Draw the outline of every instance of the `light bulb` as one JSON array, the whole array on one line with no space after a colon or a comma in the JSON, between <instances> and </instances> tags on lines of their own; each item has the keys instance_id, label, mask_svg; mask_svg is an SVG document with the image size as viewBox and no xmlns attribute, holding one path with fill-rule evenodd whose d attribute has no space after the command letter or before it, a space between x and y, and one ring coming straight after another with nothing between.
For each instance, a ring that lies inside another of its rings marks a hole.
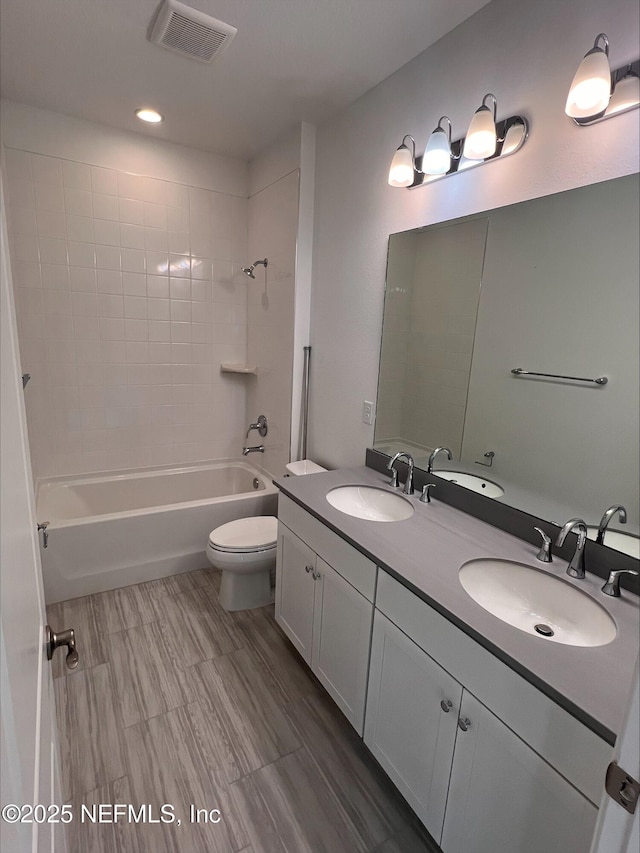
<instances>
[{"instance_id":1,"label":"light bulb","mask_svg":"<svg viewBox=\"0 0 640 853\"><path fill-rule=\"evenodd\" d=\"M164 118L160 113L153 109L149 108L140 108L135 111L135 115L141 120L150 123L158 123L163 122Z\"/></svg>"}]
</instances>

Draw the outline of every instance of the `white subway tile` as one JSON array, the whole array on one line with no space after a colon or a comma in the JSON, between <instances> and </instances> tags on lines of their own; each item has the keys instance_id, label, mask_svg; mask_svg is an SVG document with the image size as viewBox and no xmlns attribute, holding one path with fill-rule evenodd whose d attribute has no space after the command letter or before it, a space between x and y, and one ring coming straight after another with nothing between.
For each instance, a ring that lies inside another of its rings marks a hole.
<instances>
[{"instance_id":1,"label":"white subway tile","mask_svg":"<svg viewBox=\"0 0 640 853\"><path fill-rule=\"evenodd\" d=\"M156 342L169 342L171 339L171 323L164 321L149 320L149 340Z\"/></svg>"},{"instance_id":2,"label":"white subway tile","mask_svg":"<svg viewBox=\"0 0 640 853\"><path fill-rule=\"evenodd\" d=\"M18 325L20 340L24 339L40 339L46 337L44 317L44 313L40 314L26 314L18 317Z\"/></svg>"},{"instance_id":3,"label":"white subway tile","mask_svg":"<svg viewBox=\"0 0 640 853\"><path fill-rule=\"evenodd\" d=\"M159 384L166 384L171 382L171 344L160 342L149 342L149 361L156 368L150 372L150 382L156 382Z\"/></svg>"},{"instance_id":4,"label":"white subway tile","mask_svg":"<svg viewBox=\"0 0 640 853\"><path fill-rule=\"evenodd\" d=\"M100 167L91 167L91 187L93 192L103 194L114 195L118 195L118 173L112 170Z\"/></svg>"},{"instance_id":5,"label":"white subway tile","mask_svg":"<svg viewBox=\"0 0 640 853\"><path fill-rule=\"evenodd\" d=\"M36 182L34 186L36 210L45 210L57 212L64 212L65 208L64 201L64 194L62 189L62 185L40 183Z\"/></svg>"},{"instance_id":6,"label":"white subway tile","mask_svg":"<svg viewBox=\"0 0 640 853\"><path fill-rule=\"evenodd\" d=\"M57 315L55 314L71 315L72 311L71 306L71 295L69 291L59 290L43 290L44 300L44 307L45 315Z\"/></svg>"},{"instance_id":7,"label":"white subway tile","mask_svg":"<svg viewBox=\"0 0 640 853\"><path fill-rule=\"evenodd\" d=\"M170 301L167 299L162 299L150 298L148 301L148 314L149 320L157 320L161 321L170 319Z\"/></svg>"},{"instance_id":8,"label":"white subway tile","mask_svg":"<svg viewBox=\"0 0 640 853\"><path fill-rule=\"evenodd\" d=\"M12 234L30 234L32 235L37 233L37 227L36 212L34 208L18 207L12 205L8 213L8 219Z\"/></svg>"},{"instance_id":9,"label":"white subway tile","mask_svg":"<svg viewBox=\"0 0 640 853\"><path fill-rule=\"evenodd\" d=\"M42 288L20 288L16 293L16 307L20 315L29 314L44 314L44 296Z\"/></svg>"},{"instance_id":10,"label":"white subway tile","mask_svg":"<svg viewBox=\"0 0 640 853\"><path fill-rule=\"evenodd\" d=\"M80 243L73 241L68 241L68 255L70 267L81 267L92 268L96 266L95 246L90 243Z\"/></svg>"},{"instance_id":11,"label":"white subway tile","mask_svg":"<svg viewBox=\"0 0 640 853\"><path fill-rule=\"evenodd\" d=\"M11 205L18 205L24 207L35 209L35 196L34 185L32 181L24 180L17 178L13 178L9 175L7 181L9 197Z\"/></svg>"},{"instance_id":12,"label":"white subway tile","mask_svg":"<svg viewBox=\"0 0 640 853\"><path fill-rule=\"evenodd\" d=\"M67 239L74 241L88 243L95 243L94 226L93 219L89 217L82 217L74 215L67 215Z\"/></svg>"},{"instance_id":13,"label":"white subway tile","mask_svg":"<svg viewBox=\"0 0 640 853\"><path fill-rule=\"evenodd\" d=\"M143 202L125 198L119 198L119 216L120 222L133 225L144 225L144 204Z\"/></svg>"},{"instance_id":14,"label":"white subway tile","mask_svg":"<svg viewBox=\"0 0 640 853\"><path fill-rule=\"evenodd\" d=\"M202 281L194 281L191 282L191 297L193 301L200 302L210 302L212 299L212 285L210 282Z\"/></svg>"},{"instance_id":15,"label":"white subway tile","mask_svg":"<svg viewBox=\"0 0 640 853\"><path fill-rule=\"evenodd\" d=\"M169 281L168 277L149 275L147 275L147 296L155 298L169 298Z\"/></svg>"},{"instance_id":16,"label":"white subway tile","mask_svg":"<svg viewBox=\"0 0 640 853\"><path fill-rule=\"evenodd\" d=\"M96 269L77 267L73 266L69 268L70 282L70 286L71 290L76 291L95 292L97 289Z\"/></svg>"},{"instance_id":17,"label":"white subway tile","mask_svg":"<svg viewBox=\"0 0 640 853\"><path fill-rule=\"evenodd\" d=\"M171 322L171 339L172 343L191 343L191 322Z\"/></svg>"},{"instance_id":18,"label":"white subway tile","mask_svg":"<svg viewBox=\"0 0 640 853\"><path fill-rule=\"evenodd\" d=\"M76 364L48 364L48 371L49 383L53 390L58 387L71 386L78 385L77 378Z\"/></svg>"},{"instance_id":19,"label":"white subway tile","mask_svg":"<svg viewBox=\"0 0 640 853\"><path fill-rule=\"evenodd\" d=\"M94 219L94 226L95 240L96 244L101 244L115 246L120 246L120 227L118 222L101 219Z\"/></svg>"},{"instance_id":20,"label":"white subway tile","mask_svg":"<svg viewBox=\"0 0 640 853\"><path fill-rule=\"evenodd\" d=\"M76 357L78 364L102 364L102 359L101 344L98 339L93 341L75 341ZM84 383L87 384L96 384L94 383Z\"/></svg>"},{"instance_id":21,"label":"white subway tile","mask_svg":"<svg viewBox=\"0 0 640 853\"><path fill-rule=\"evenodd\" d=\"M89 292L74 292L71 294L72 308L72 312L74 316L97 316L97 294Z\"/></svg>"},{"instance_id":22,"label":"white subway tile","mask_svg":"<svg viewBox=\"0 0 640 853\"><path fill-rule=\"evenodd\" d=\"M145 252L134 248L121 248L121 256L122 270L126 272L145 273Z\"/></svg>"},{"instance_id":23,"label":"white subway tile","mask_svg":"<svg viewBox=\"0 0 640 853\"><path fill-rule=\"evenodd\" d=\"M12 264L12 272L14 285L18 288L36 288L42 286L41 272L39 264L32 262L14 261Z\"/></svg>"},{"instance_id":24,"label":"white subway tile","mask_svg":"<svg viewBox=\"0 0 640 853\"><path fill-rule=\"evenodd\" d=\"M148 321L140 319L125 319L125 341L149 341L149 336Z\"/></svg>"},{"instance_id":25,"label":"white subway tile","mask_svg":"<svg viewBox=\"0 0 640 853\"><path fill-rule=\"evenodd\" d=\"M149 360L149 344L146 342L126 342L126 360L127 364L147 364ZM144 382L128 383L131 384L148 384L148 380Z\"/></svg>"},{"instance_id":26,"label":"white subway tile","mask_svg":"<svg viewBox=\"0 0 640 853\"><path fill-rule=\"evenodd\" d=\"M124 317L124 300L122 295L119 295L100 292L97 298L97 307L98 315L102 318L120 318Z\"/></svg>"},{"instance_id":27,"label":"white subway tile","mask_svg":"<svg viewBox=\"0 0 640 853\"><path fill-rule=\"evenodd\" d=\"M166 231L168 227L167 206L160 204L155 204L146 202L148 203L144 203L144 225L149 227L161 229Z\"/></svg>"},{"instance_id":28,"label":"white subway tile","mask_svg":"<svg viewBox=\"0 0 640 853\"><path fill-rule=\"evenodd\" d=\"M169 246L168 231L151 227L144 227L144 239L145 249L150 251L163 253L168 252Z\"/></svg>"},{"instance_id":29,"label":"white subway tile","mask_svg":"<svg viewBox=\"0 0 640 853\"><path fill-rule=\"evenodd\" d=\"M63 161L62 165L63 177L63 184L65 188L87 191L91 191L91 178L90 167L84 164L72 161Z\"/></svg>"},{"instance_id":30,"label":"white subway tile","mask_svg":"<svg viewBox=\"0 0 640 853\"><path fill-rule=\"evenodd\" d=\"M75 346L74 341L58 340L48 340L46 343L46 358L48 362L54 364L63 363L72 364L76 361Z\"/></svg>"},{"instance_id":31,"label":"white subway tile","mask_svg":"<svg viewBox=\"0 0 640 853\"><path fill-rule=\"evenodd\" d=\"M4 150L5 154L7 171L8 177L29 181L33 179L30 153L19 149L5 148Z\"/></svg>"},{"instance_id":32,"label":"white subway tile","mask_svg":"<svg viewBox=\"0 0 640 853\"><path fill-rule=\"evenodd\" d=\"M166 203L173 207L184 209L188 211L189 205L189 187L180 184L168 183L166 185Z\"/></svg>"},{"instance_id":33,"label":"white subway tile","mask_svg":"<svg viewBox=\"0 0 640 853\"><path fill-rule=\"evenodd\" d=\"M120 248L114 246L96 245L96 268L104 270L112 270L119 271L121 268L121 252Z\"/></svg>"},{"instance_id":34,"label":"white subway tile","mask_svg":"<svg viewBox=\"0 0 640 853\"><path fill-rule=\"evenodd\" d=\"M32 263L39 263L39 241L36 235L32 234L13 234L11 242L12 261L16 261Z\"/></svg>"},{"instance_id":35,"label":"white subway tile","mask_svg":"<svg viewBox=\"0 0 640 853\"><path fill-rule=\"evenodd\" d=\"M42 264L48 263L55 264L68 265L68 259L66 240L41 236L38 238L39 258Z\"/></svg>"},{"instance_id":36,"label":"white subway tile","mask_svg":"<svg viewBox=\"0 0 640 853\"><path fill-rule=\"evenodd\" d=\"M190 260L189 256L173 254L172 252L169 257L169 270L171 277L184 278L190 278L191 273L190 266Z\"/></svg>"},{"instance_id":37,"label":"white subway tile","mask_svg":"<svg viewBox=\"0 0 640 853\"><path fill-rule=\"evenodd\" d=\"M171 360L173 364L188 364L192 361L191 352L191 347L189 343L183 342L171 342Z\"/></svg>"},{"instance_id":38,"label":"white subway tile","mask_svg":"<svg viewBox=\"0 0 640 853\"><path fill-rule=\"evenodd\" d=\"M102 340L113 341L124 341L124 318L108 318L100 317L99 322L100 336Z\"/></svg>"},{"instance_id":39,"label":"white subway tile","mask_svg":"<svg viewBox=\"0 0 640 853\"><path fill-rule=\"evenodd\" d=\"M126 345L124 341L111 341L101 340L102 359L104 363L115 364L126 363Z\"/></svg>"},{"instance_id":40,"label":"white subway tile","mask_svg":"<svg viewBox=\"0 0 640 853\"><path fill-rule=\"evenodd\" d=\"M56 158L43 155L31 154L31 162L32 172L34 181L52 185L62 188L62 161Z\"/></svg>"},{"instance_id":41,"label":"white subway tile","mask_svg":"<svg viewBox=\"0 0 640 853\"><path fill-rule=\"evenodd\" d=\"M182 322L191 323L191 311L192 303L189 301L184 301L173 299L171 299L171 306L170 310L171 314L171 320L175 322Z\"/></svg>"},{"instance_id":42,"label":"white subway tile","mask_svg":"<svg viewBox=\"0 0 640 853\"><path fill-rule=\"evenodd\" d=\"M68 291L70 288L69 268L67 266L57 265L43 264L41 268L42 276L42 282L44 290L59 291Z\"/></svg>"},{"instance_id":43,"label":"white subway tile","mask_svg":"<svg viewBox=\"0 0 640 853\"><path fill-rule=\"evenodd\" d=\"M191 282L187 279L171 277L170 282L170 296L172 299L183 300L189 300L191 297Z\"/></svg>"},{"instance_id":44,"label":"white subway tile","mask_svg":"<svg viewBox=\"0 0 640 853\"><path fill-rule=\"evenodd\" d=\"M85 190L77 189L65 188L64 195L65 212L69 214L87 217L93 216L91 193Z\"/></svg>"},{"instance_id":45,"label":"white subway tile","mask_svg":"<svg viewBox=\"0 0 640 853\"><path fill-rule=\"evenodd\" d=\"M146 276L141 273L124 272L123 275L123 290L125 295L136 296L146 296Z\"/></svg>"},{"instance_id":46,"label":"white subway tile","mask_svg":"<svg viewBox=\"0 0 640 853\"><path fill-rule=\"evenodd\" d=\"M46 237L62 239L66 239L66 220L64 212L60 212L38 209L36 214L38 235Z\"/></svg>"},{"instance_id":47,"label":"white subway tile","mask_svg":"<svg viewBox=\"0 0 640 853\"><path fill-rule=\"evenodd\" d=\"M94 316L75 316L73 323L75 340L80 341L89 340L87 341L99 340L99 329L98 318Z\"/></svg>"},{"instance_id":48,"label":"white subway tile","mask_svg":"<svg viewBox=\"0 0 640 853\"><path fill-rule=\"evenodd\" d=\"M105 293L120 294L123 292L122 279L122 273L114 270L97 270L97 288L99 292Z\"/></svg>"},{"instance_id":49,"label":"white subway tile","mask_svg":"<svg viewBox=\"0 0 640 853\"><path fill-rule=\"evenodd\" d=\"M182 254L187 255L190 251L190 237L188 232L182 232L170 231L168 235L168 247L170 252L176 254Z\"/></svg>"},{"instance_id":50,"label":"white subway tile","mask_svg":"<svg viewBox=\"0 0 640 853\"><path fill-rule=\"evenodd\" d=\"M96 364L78 363L77 368L77 377L79 386L99 386L103 384L103 379L102 364Z\"/></svg>"},{"instance_id":51,"label":"white subway tile","mask_svg":"<svg viewBox=\"0 0 640 853\"><path fill-rule=\"evenodd\" d=\"M191 277L197 280L212 281L212 262L209 258L193 257L191 259Z\"/></svg>"},{"instance_id":52,"label":"white subway tile","mask_svg":"<svg viewBox=\"0 0 640 853\"><path fill-rule=\"evenodd\" d=\"M146 251L146 268L147 274L156 275L168 275L169 271L169 262L168 253L159 253Z\"/></svg>"},{"instance_id":53,"label":"white subway tile","mask_svg":"<svg viewBox=\"0 0 640 853\"><path fill-rule=\"evenodd\" d=\"M92 195L93 211L93 215L95 219L116 221L120 221L119 206L119 201L117 196L98 193L94 192Z\"/></svg>"},{"instance_id":54,"label":"white subway tile","mask_svg":"<svg viewBox=\"0 0 640 853\"><path fill-rule=\"evenodd\" d=\"M124 296L124 309L126 318L139 319L147 319L147 297L130 296Z\"/></svg>"},{"instance_id":55,"label":"white subway tile","mask_svg":"<svg viewBox=\"0 0 640 853\"><path fill-rule=\"evenodd\" d=\"M145 230L144 226L125 224L120 223L120 242L123 247L135 249L145 249Z\"/></svg>"}]
</instances>

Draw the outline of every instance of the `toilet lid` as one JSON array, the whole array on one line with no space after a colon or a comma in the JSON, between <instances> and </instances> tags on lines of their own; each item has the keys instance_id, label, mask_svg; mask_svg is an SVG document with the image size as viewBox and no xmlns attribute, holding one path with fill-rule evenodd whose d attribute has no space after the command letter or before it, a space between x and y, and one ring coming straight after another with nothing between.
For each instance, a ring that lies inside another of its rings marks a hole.
<instances>
[{"instance_id":1,"label":"toilet lid","mask_svg":"<svg viewBox=\"0 0 640 853\"><path fill-rule=\"evenodd\" d=\"M209 537L209 544L214 548L227 551L262 550L275 547L277 539L277 519L272 516L258 516L239 519L222 525L212 531Z\"/></svg>"}]
</instances>

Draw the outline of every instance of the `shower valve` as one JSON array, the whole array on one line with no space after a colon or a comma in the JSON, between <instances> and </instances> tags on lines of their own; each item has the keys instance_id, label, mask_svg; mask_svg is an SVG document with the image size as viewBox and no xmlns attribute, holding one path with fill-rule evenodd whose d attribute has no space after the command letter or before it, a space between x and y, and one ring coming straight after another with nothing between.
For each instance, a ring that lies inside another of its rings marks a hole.
<instances>
[{"instance_id":1,"label":"shower valve","mask_svg":"<svg viewBox=\"0 0 640 853\"><path fill-rule=\"evenodd\" d=\"M260 437L266 437L268 430L268 425L266 416L262 414L258 416L257 422L249 425L246 435L247 439L252 430L258 430Z\"/></svg>"}]
</instances>

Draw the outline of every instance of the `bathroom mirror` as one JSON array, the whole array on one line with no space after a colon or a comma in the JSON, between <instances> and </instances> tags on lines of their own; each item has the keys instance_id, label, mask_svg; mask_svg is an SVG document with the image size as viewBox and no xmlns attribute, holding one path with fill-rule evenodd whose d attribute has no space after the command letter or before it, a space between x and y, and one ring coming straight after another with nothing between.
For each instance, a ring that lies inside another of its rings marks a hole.
<instances>
[{"instance_id":1,"label":"bathroom mirror","mask_svg":"<svg viewBox=\"0 0 640 853\"><path fill-rule=\"evenodd\" d=\"M638 536L639 430L639 180L633 175L390 236L389 246L374 448L390 455L400 449L411 451L418 467L426 468L430 452L439 445L451 448L453 460L439 453L433 472L517 508L557 523L579 515L595 530L605 509L616 503L627 507L627 525L614 518L604 544L633 554L638 539L616 539L615 531Z\"/></svg>"}]
</instances>

